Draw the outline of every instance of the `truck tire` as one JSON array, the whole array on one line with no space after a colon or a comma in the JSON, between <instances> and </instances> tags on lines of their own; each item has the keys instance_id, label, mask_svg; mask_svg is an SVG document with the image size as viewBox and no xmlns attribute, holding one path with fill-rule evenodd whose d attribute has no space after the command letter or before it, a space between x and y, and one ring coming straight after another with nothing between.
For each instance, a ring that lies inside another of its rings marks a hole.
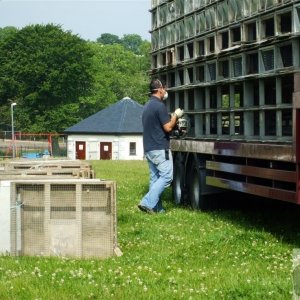
<instances>
[{"instance_id":1,"label":"truck tire","mask_svg":"<svg viewBox=\"0 0 300 300\"><path fill-rule=\"evenodd\" d=\"M173 179L172 187L174 203L177 205L183 204L184 196L184 167L182 158L180 153L179 152L174 159L173 168L174 166Z\"/></svg>"},{"instance_id":2,"label":"truck tire","mask_svg":"<svg viewBox=\"0 0 300 300\"><path fill-rule=\"evenodd\" d=\"M208 208L208 201L206 195L203 194L203 190L205 179L205 170L200 168L200 166L197 160L193 160L193 161L190 165L188 173L188 186L187 184L188 190L188 196L190 203L191 207L195 210L200 209L200 210L204 210Z\"/></svg>"}]
</instances>

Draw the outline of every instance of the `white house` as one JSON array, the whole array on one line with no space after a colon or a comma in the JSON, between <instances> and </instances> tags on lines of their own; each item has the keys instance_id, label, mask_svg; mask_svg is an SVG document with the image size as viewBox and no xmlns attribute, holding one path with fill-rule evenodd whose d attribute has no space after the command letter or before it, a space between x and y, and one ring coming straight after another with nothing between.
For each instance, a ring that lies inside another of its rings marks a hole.
<instances>
[{"instance_id":1,"label":"white house","mask_svg":"<svg viewBox=\"0 0 300 300\"><path fill-rule=\"evenodd\" d=\"M101 159L122 160L143 160L142 121L142 114L143 106L130 98L126 97L115 103L63 131L67 134L67 155L69 159L97 160Z\"/></svg>"}]
</instances>

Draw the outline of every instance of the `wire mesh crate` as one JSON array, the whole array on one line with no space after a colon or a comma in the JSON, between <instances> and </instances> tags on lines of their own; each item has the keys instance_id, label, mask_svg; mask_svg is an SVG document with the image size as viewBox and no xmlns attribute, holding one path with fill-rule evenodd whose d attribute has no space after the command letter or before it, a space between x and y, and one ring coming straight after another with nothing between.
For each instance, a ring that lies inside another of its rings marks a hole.
<instances>
[{"instance_id":1,"label":"wire mesh crate","mask_svg":"<svg viewBox=\"0 0 300 300\"><path fill-rule=\"evenodd\" d=\"M11 181L11 191L10 204L11 208L10 233L10 247L12 255L18 255L66 256L87 258L92 257L105 258L115 254L117 247L116 214L116 182L93 179L52 179L50 180L21 180Z\"/></svg>"},{"instance_id":2,"label":"wire mesh crate","mask_svg":"<svg viewBox=\"0 0 300 300\"><path fill-rule=\"evenodd\" d=\"M37 175L58 176L71 176L81 178L88 178L92 179L95 178L95 173L93 169L91 164L87 162L78 160L73 160L41 159L37 160L25 159L17 159L8 161L0 162L0 180L2 175L7 177L7 174Z\"/></svg>"}]
</instances>

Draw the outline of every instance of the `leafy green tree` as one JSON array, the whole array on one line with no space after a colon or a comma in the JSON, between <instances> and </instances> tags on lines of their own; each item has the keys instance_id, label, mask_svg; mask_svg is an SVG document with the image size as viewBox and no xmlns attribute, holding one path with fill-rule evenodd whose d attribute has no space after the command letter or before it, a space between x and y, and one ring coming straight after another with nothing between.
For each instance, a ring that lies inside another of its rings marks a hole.
<instances>
[{"instance_id":1,"label":"leafy green tree","mask_svg":"<svg viewBox=\"0 0 300 300\"><path fill-rule=\"evenodd\" d=\"M16 115L16 128L23 131L48 132L60 131L74 124L75 121L80 119L80 98L90 93L93 85L92 61L93 53L87 42L77 36L62 30L60 26L50 24L46 25L33 25L27 26L13 34L6 35L6 41L0 44L0 126L8 123L9 114L8 108L12 100L17 102Z\"/></svg>"},{"instance_id":2,"label":"leafy green tree","mask_svg":"<svg viewBox=\"0 0 300 300\"><path fill-rule=\"evenodd\" d=\"M120 44L121 42L118 36L116 35L115 35L108 33L102 33L100 37L96 39L97 42L102 44L107 45Z\"/></svg>"},{"instance_id":3,"label":"leafy green tree","mask_svg":"<svg viewBox=\"0 0 300 300\"><path fill-rule=\"evenodd\" d=\"M140 52L142 57L141 64L140 68L148 72L150 70L151 66L151 58L150 54L151 48L151 44L149 41L145 40L144 40L140 46Z\"/></svg>"},{"instance_id":4,"label":"leafy green tree","mask_svg":"<svg viewBox=\"0 0 300 300\"><path fill-rule=\"evenodd\" d=\"M143 42L142 38L139 35L135 34L126 34L128 35L124 35L122 39L122 44L124 45L125 49L129 50L138 55L142 54L142 53L140 48Z\"/></svg>"},{"instance_id":5,"label":"leafy green tree","mask_svg":"<svg viewBox=\"0 0 300 300\"><path fill-rule=\"evenodd\" d=\"M92 94L86 97L82 97L81 100L82 107L85 112L85 117L106 107L125 97L129 97L137 102L144 103L147 99L148 86L149 82L149 77L147 73L148 65L149 57L146 58L142 55L136 55L131 51L125 50L123 46L119 44L111 45L103 45L96 43L90 43L94 53L93 63L95 78Z\"/></svg>"},{"instance_id":6,"label":"leafy green tree","mask_svg":"<svg viewBox=\"0 0 300 300\"><path fill-rule=\"evenodd\" d=\"M1 28L0 29L0 44L5 42L7 38L8 39L11 36L17 33L18 29L14 27L10 26L7 27Z\"/></svg>"},{"instance_id":7,"label":"leafy green tree","mask_svg":"<svg viewBox=\"0 0 300 300\"><path fill-rule=\"evenodd\" d=\"M104 35L101 43L85 41L69 32L65 32L58 26L49 24L28 26L20 30L13 28L0 29L0 128L8 130L10 126L10 104L16 101L18 105L14 108L16 130L28 132L59 132L94 113L127 96L143 104L147 99L149 79L148 72L150 68L150 42L143 40L137 35L129 35L125 37L126 43L116 36L108 34Z\"/></svg>"},{"instance_id":8,"label":"leafy green tree","mask_svg":"<svg viewBox=\"0 0 300 300\"><path fill-rule=\"evenodd\" d=\"M142 40L141 36L137 34L128 34L122 35L124 36L120 38L116 35L106 33L100 35L100 37L96 39L97 42L104 45L110 45L119 44L123 45L125 49L130 51L138 55L146 54L144 53L145 47L145 45L149 45L149 50L150 48L150 42L146 40Z\"/></svg>"}]
</instances>

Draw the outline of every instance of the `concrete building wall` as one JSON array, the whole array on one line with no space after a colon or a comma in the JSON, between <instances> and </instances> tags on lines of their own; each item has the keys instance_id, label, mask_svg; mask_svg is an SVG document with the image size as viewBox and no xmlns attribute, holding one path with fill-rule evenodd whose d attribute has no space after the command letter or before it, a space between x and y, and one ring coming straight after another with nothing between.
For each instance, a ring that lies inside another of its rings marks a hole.
<instances>
[{"instance_id":1,"label":"concrete building wall","mask_svg":"<svg viewBox=\"0 0 300 300\"><path fill-rule=\"evenodd\" d=\"M143 146L142 135L82 135L78 134L76 135L69 135L67 141L67 154L68 158L72 159L76 159L76 141L85 142L86 146L86 160L100 160L100 147L101 143L111 143L112 147L111 160L143 160ZM134 151L130 151L130 143L133 143L133 147L135 144L135 154Z\"/></svg>"}]
</instances>

